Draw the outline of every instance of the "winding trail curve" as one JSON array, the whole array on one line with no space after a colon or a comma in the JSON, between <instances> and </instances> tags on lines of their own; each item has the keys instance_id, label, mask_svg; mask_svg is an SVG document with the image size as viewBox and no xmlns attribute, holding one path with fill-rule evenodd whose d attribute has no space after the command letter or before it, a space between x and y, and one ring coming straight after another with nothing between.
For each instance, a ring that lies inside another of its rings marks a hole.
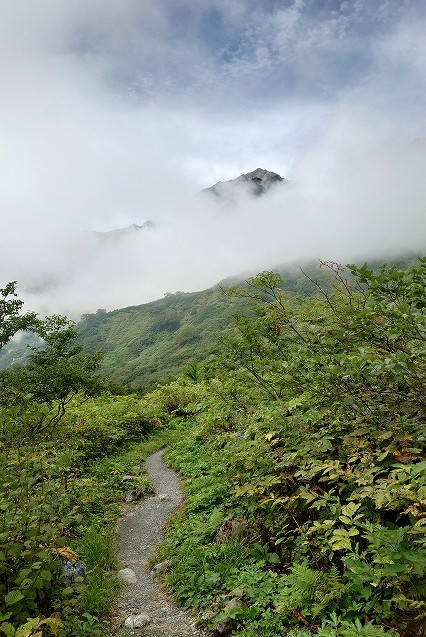
<instances>
[{"instance_id":1,"label":"winding trail curve","mask_svg":"<svg viewBox=\"0 0 426 637\"><path fill-rule=\"evenodd\" d=\"M119 550L122 569L129 568L133 570L136 576L136 584L125 583L117 606L117 619L121 625L130 614L147 614L151 620L148 625L140 629L132 629L129 634L156 637L202 637L203 633L195 628L193 618L182 610L177 608L159 585L155 577L150 571L148 561L163 538L164 523L183 500L178 475L164 464L163 457L164 449L150 456L144 464L156 490L156 495L146 499L139 505L126 514L119 524Z\"/></svg>"}]
</instances>

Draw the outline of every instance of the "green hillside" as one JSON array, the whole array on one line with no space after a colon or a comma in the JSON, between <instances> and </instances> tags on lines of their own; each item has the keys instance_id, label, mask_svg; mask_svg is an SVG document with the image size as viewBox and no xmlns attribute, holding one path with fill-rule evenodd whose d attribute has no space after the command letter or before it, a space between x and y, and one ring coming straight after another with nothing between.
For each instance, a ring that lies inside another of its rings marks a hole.
<instances>
[{"instance_id":1,"label":"green hillside","mask_svg":"<svg viewBox=\"0 0 426 637\"><path fill-rule=\"evenodd\" d=\"M242 306L242 300L228 295L223 291L244 281L244 277L234 277L226 280L220 285L201 292L168 294L165 298L141 305L129 307L108 312L102 309L92 314L85 314L78 326L82 343L88 350L101 350L104 354L102 369L110 376L112 383L129 386L133 389L148 388L159 382L163 383L173 378L189 364L205 361L217 342L217 335L228 329L232 313ZM327 274L317 265L309 264L301 271L300 265L289 265L276 269L284 274L284 287L287 292L309 296L319 293L314 281L320 281L322 286L328 286Z\"/></svg>"},{"instance_id":2,"label":"green hillside","mask_svg":"<svg viewBox=\"0 0 426 637\"><path fill-rule=\"evenodd\" d=\"M84 347L92 351L99 350L105 354L102 363L102 371L107 373L113 384L139 389L151 387L160 382L164 383L176 376L190 363L205 361L215 344L217 334L228 328L230 315L241 305L239 300L226 295L222 290L243 283L246 277L229 277L219 285L200 292L188 293L178 292L148 303L107 312L101 308L94 313L83 315L77 327ZM37 347L41 341L32 332L21 334L21 339L11 341L0 351L0 370L25 361L31 351L29 347ZM298 264L279 268L280 272L285 274L285 286L288 291L311 296L315 291L315 286L302 273ZM306 268L316 279L323 274L317 265Z\"/></svg>"},{"instance_id":3,"label":"green hillside","mask_svg":"<svg viewBox=\"0 0 426 637\"><path fill-rule=\"evenodd\" d=\"M101 349L105 354L101 368L108 373L114 383L138 388L151 386L160 381L164 382L173 377L183 366L191 361L203 361L215 343L215 334L224 329L229 322L229 316L235 306L235 300L225 296L219 288L196 293L178 293L147 304L106 312L102 310L84 316L78 326L82 343L91 350Z\"/></svg>"},{"instance_id":4,"label":"green hillside","mask_svg":"<svg viewBox=\"0 0 426 637\"><path fill-rule=\"evenodd\" d=\"M45 348L32 354L24 366L14 365L0 374L0 491L3 513L0 529L0 597L6 610L0 617L0 632L8 637L117 637L108 613L117 594L116 518L121 514L129 474L143 494L152 488L140 465L143 458L158 448L168 446L167 457L184 479L185 502L170 524L155 560L171 560L163 579L180 604L196 611L200 626L214 633L249 637L409 637L425 635L426 552L425 357L426 325L426 261L425 257L409 268L353 266L348 270L332 263L321 271L320 292L309 272L307 282L320 293L299 295L287 292L300 281L265 271L224 296L218 288L195 294L177 294L143 306L85 316L87 344L109 344L110 366L116 356L116 371L125 376L125 355L153 350L152 360L165 361L186 326L201 336L188 338L186 356L198 355L220 326L215 357L207 358L199 365L205 373L185 375L140 396L111 394L98 375L98 355L90 355L78 344L75 326L68 319L19 313L23 303L15 298L13 282L0 292L5 312L0 323L0 350L20 331L27 328L45 341ZM66 569L78 567L80 575L69 582ZM184 357L172 359L171 364L184 365ZM326 288L324 272L331 277Z\"/></svg>"},{"instance_id":5,"label":"green hillside","mask_svg":"<svg viewBox=\"0 0 426 637\"><path fill-rule=\"evenodd\" d=\"M171 523L161 558L173 560L173 568L165 578L180 603L196 610L202 623L216 635L230 634L240 637L417 637L426 633L426 488L425 421L426 257L410 268L384 267L374 271L366 266L352 268L350 280L345 269L331 265L335 292L309 298L283 295L280 275L263 272L238 293L254 314L236 318L233 332L222 341L223 354L214 378L194 385L195 398L186 406L185 435L168 451L168 458L184 477L187 497L184 510Z\"/></svg>"},{"instance_id":6,"label":"green hillside","mask_svg":"<svg viewBox=\"0 0 426 637\"><path fill-rule=\"evenodd\" d=\"M230 277L217 286L200 292L169 294L161 299L148 303L110 311L100 309L91 314L85 314L77 325L82 345L90 351L101 350L104 354L100 370L108 375L112 383L121 387L129 387L133 390L146 389L171 380L191 365L193 376L197 372L195 363L205 363L217 341L217 335L229 329L231 315L242 306L242 300L226 295L223 291L235 285L242 285L254 272L246 275ZM302 266L298 263L280 265L272 269L283 277L283 289L290 294L311 297L319 294L318 282L322 290L329 290L330 282L326 268L312 262ZM38 346L41 341L31 333L27 333L17 341L11 341L0 351L0 370L24 361L31 351L28 346ZM414 256L408 255L403 259L397 259L398 265L406 266L413 262ZM370 263L374 271L380 263L376 261Z\"/></svg>"},{"instance_id":7,"label":"green hillside","mask_svg":"<svg viewBox=\"0 0 426 637\"><path fill-rule=\"evenodd\" d=\"M217 335L229 329L231 315L243 306L243 299L228 296L224 291L235 285L242 285L248 276L229 277L219 285L204 291L191 293L178 292L149 303L111 311L99 310L95 313L84 315L78 326L83 346L90 350L101 350L105 354L102 363L102 370L110 376L112 382L121 386L129 386L133 389L149 388L160 382L167 382L183 371L191 363L205 362L217 342ZM273 269L283 277L283 289L290 294L311 297L319 294L319 284L323 290L329 290L331 284L327 268L311 262L301 268L300 264L284 264ZM397 262L403 266L412 262L415 257L407 257ZM372 264L373 270L378 266L377 262Z\"/></svg>"}]
</instances>

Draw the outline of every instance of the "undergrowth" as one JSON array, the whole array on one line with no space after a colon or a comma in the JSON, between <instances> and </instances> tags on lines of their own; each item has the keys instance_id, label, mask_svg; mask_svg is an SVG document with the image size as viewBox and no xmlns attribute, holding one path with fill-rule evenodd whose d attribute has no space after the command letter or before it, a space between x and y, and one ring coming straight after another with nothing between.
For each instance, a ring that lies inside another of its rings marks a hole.
<instances>
[{"instance_id":1,"label":"undergrowth","mask_svg":"<svg viewBox=\"0 0 426 637\"><path fill-rule=\"evenodd\" d=\"M198 609L203 624L243 636L266 635L341 637L423 637L426 632L426 509L425 406L426 370L426 259L406 271L383 267L377 274L364 267L351 269L356 281L349 282L340 266L330 264L336 291L319 299L300 300L289 298L280 290L280 278L267 272L249 281L248 287L234 292L248 301L247 312L235 318L235 333L223 339L222 373L217 373L187 412L192 412L192 433L176 444L167 457L186 479L186 509L173 521L163 553L175 562L167 580L181 604Z\"/></svg>"},{"instance_id":2,"label":"undergrowth","mask_svg":"<svg viewBox=\"0 0 426 637\"><path fill-rule=\"evenodd\" d=\"M109 632L108 610L120 589L114 574L117 566L116 543L116 521L127 491L136 487L146 494L152 493L152 486L143 468L143 462L146 457L168 443L174 436L173 428L164 427L170 416L170 411L179 407L179 401L185 399L185 388L177 397L175 385L165 390L158 390L145 399L106 396L90 399L75 399L50 440L39 441L30 446L4 446L0 455L0 596L4 601L0 609L0 634L10 637L40 637L54 634L60 637L103 636Z\"/></svg>"}]
</instances>

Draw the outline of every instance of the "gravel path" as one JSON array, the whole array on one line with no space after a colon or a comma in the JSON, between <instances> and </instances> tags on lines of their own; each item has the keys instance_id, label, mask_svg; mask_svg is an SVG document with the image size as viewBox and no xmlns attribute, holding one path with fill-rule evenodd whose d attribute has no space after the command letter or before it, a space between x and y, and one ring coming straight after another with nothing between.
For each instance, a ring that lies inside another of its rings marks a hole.
<instances>
[{"instance_id":1,"label":"gravel path","mask_svg":"<svg viewBox=\"0 0 426 637\"><path fill-rule=\"evenodd\" d=\"M132 569L136 576L136 583L125 583L117 607L117 618L121 626L128 615L144 613L150 617L150 623L142 628L129 630L120 634L146 635L152 637L201 637L204 633L194 628L194 620L185 612L177 608L158 584L155 576L151 574L148 563L158 544L163 538L163 525L182 501L183 497L177 474L165 465L162 456L164 451L160 451L148 457L145 466L156 489L156 495L148 498L131 510L119 523L119 549L122 569L127 568Z\"/></svg>"}]
</instances>

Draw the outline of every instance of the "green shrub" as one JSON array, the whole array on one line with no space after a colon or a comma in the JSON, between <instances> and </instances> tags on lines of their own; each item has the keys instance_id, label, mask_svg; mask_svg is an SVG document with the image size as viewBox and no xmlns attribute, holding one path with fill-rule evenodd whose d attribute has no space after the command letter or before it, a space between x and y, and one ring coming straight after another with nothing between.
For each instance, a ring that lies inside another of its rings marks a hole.
<instances>
[{"instance_id":1,"label":"green shrub","mask_svg":"<svg viewBox=\"0 0 426 637\"><path fill-rule=\"evenodd\" d=\"M58 498L58 484L34 455L22 460L16 455L1 456L0 458L0 492L1 496L0 541L0 598L4 600L5 613L2 620L16 627L23 623L30 617L37 615L48 616L54 611L50 591L63 586L62 568L65 559L72 559L74 552L67 547L66 530L80 519L67 498ZM0 629L4 631L4 627L0 622Z\"/></svg>"},{"instance_id":2,"label":"green shrub","mask_svg":"<svg viewBox=\"0 0 426 637\"><path fill-rule=\"evenodd\" d=\"M175 464L188 480L186 514L172 529L168 553L177 555L176 575L170 574L170 583L184 604L204 608L205 621L214 625L216 620L208 615L208 607L216 607L233 621L236 634L248 635L263 631L286 635L309 630L325 636L421 635L426 623L426 525L425 396L426 380L426 259L405 270L384 266L374 273L365 266L351 269L351 279L337 264L328 264L335 281L319 298L302 300L284 294L280 277L266 272L249 281L248 287L234 293L249 300L247 310L236 317L234 333L223 338L222 370L192 406L195 431L170 454ZM255 531L240 540L245 564L212 566L217 551L215 540L222 524L238 518ZM219 601L237 595L241 604L229 611ZM215 511L216 530L208 523Z\"/></svg>"}]
</instances>

